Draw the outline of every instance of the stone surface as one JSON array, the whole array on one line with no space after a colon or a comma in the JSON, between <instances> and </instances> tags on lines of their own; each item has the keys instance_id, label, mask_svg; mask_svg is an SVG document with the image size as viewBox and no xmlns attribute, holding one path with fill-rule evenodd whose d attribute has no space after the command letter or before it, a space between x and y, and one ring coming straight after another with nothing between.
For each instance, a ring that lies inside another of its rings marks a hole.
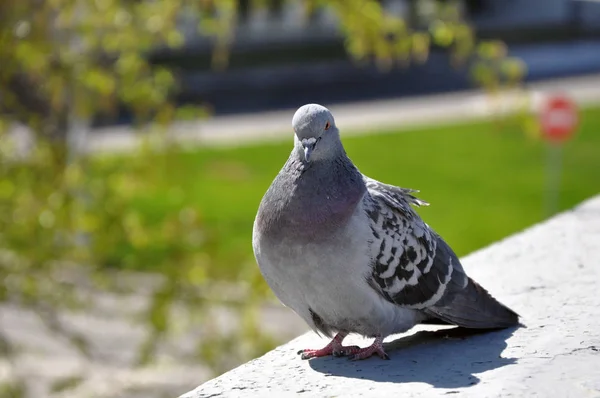
<instances>
[{"instance_id":1,"label":"stone surface","mask_svg":"<svg viewBox=\"0 0 600 398\"><path fill-rule=\"evenodd\" d=\"M600 195L573 209L464 258L463 263L466 271L499 299L521 314L524 327L485 333L475 334L453 327L422 326L402 335L392 336L386 340L390 361L374 358L353 363L344 358L323 358L303 361L295 354L299 349L323 346L326 342L310 332L185 394L181 398L222 397L274 397L287 396L318 397L449 396L486 397L512 396L599 397L600 392ZM367 344L357 338L359 344Z\"/></svg>"}]
</instances>

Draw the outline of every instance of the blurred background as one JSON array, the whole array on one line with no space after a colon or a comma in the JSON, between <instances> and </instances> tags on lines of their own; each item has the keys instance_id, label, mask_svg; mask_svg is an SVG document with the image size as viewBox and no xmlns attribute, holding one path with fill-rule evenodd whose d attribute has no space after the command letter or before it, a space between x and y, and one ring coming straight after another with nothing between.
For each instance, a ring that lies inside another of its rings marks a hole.
<instances>
[{"instance_id":1,"label":"blurred background","mask_svg":"<svg viewBox=\"0 0 600 398\"><path fill-rule=\"evenodd\" d=\"M462 256L527 227L600 192L600 2L589 0L199 0L2 0L0 12L0 397L173 397L306 331L308 327L275 300L258 271L251 249L252 225L259 201L291 151L291 118L296 107L313 101L330 107L336 116L348 152L363 173L387 183L419 189L431 206L418 212ZM571 139L559 143L546 140L539 115L548 94L566 92L578 105L579 125Z\"/></svg>"}]
</instances>

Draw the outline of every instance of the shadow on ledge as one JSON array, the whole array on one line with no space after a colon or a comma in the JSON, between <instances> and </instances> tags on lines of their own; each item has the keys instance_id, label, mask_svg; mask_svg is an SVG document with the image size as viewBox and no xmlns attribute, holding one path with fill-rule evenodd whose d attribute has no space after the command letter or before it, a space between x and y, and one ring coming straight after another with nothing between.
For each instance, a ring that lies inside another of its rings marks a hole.
<instances>
[{"instance_id":1,"label":"shadow on ledge","mask_svg":"<svg viewBox=\"0 0 600 398\"><path fill-rule=\"evenodd\" d=\"M386 382L401 383L420 382L429 384L436 388L451 388L468 387L479 383L479 379L474 375L515 363L516 358L502 358L501 354L507 345L506 341L517 328L513 328L496 331L483 331L456 327L435 331L420 331L410 336L399 338L384 345L391 359L387 362L376 357L366 360L353 362L343 358L317 358L310 360L309 364L314 370L330 376L336 376Z\"/></svg>"}]
</instances>

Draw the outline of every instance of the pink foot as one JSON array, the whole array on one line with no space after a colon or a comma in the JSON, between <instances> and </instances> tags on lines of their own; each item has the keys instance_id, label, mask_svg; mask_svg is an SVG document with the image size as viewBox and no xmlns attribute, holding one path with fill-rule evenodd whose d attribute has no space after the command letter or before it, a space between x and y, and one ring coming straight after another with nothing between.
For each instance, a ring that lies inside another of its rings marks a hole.
<instances>
[{"instance_id":1,"label":"pink foot","mask_svg":"<svg viewBox=\"0 0 600 398\"><path fill-rule=\"evenodd\" d=\"M360 348L357 346L343 346L342 342L346 335L347 334L339 333L332 339L332 341L322 349L306 349L298 351L298 354L301 354L301 359L307 359L326 356L332 355L337 357L341 356L345 356L352 355L360 351Z\"/></svg>"},{"instance_id":2,"label":"pink foot","mask_svg":"<svg viewBox=\"0 0 600 398\"><path fill-rule=\"evenodd\" d=\"M351 360L360 360L368 358L375 354L376 354L381 358L387 360L391 359L385 352L383 348L383 338L377 337L371 346L364 348L360 349L354 353L348 358Z\"/></svg>"}]
</instances>

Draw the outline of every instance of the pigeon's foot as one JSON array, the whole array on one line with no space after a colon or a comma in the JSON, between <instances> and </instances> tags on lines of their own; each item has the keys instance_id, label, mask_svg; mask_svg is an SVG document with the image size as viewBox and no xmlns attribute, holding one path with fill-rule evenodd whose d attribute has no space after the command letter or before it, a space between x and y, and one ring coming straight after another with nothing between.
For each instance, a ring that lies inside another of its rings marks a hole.
<instances>
[{"instance_id":1,"label":"pigeon's foot","mask_svg":"<svg viewBox=\"0 0 600 398\"><path fill-rule=\"evenodd\" d=\"M342 342L346 335L342 333L338 333L332 340L330 343L323 348L319 349L306 349L298 351L298 354L301 354L301 359L307 359L332 355L337 357L344 356L352 355L358 353L361 349L357 346L343 346Z\"/></svg>"},{"instance_id":2,"label":"pigeon's foot","mask_svg":"<svg viewBox=\"0 0 600 398\"><path fill-rule=\"evenodd\" d=\"M351 360L360 360L368 358L375 354L376 354L381 358L387 360L391 359L385 352L383 348L383 338L378 336L370 347L362 348L357 351L351 356L348 358Z\"/></svg>"}]
</instances>

